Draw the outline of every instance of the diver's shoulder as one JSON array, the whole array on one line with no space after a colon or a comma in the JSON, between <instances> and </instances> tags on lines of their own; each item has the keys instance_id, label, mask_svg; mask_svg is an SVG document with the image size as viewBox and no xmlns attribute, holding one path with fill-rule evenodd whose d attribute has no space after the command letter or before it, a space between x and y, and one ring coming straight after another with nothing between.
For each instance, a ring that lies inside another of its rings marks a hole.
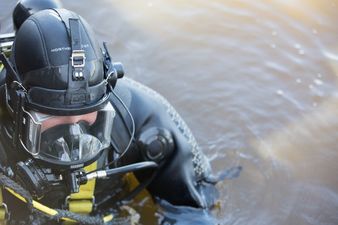
<instances>
[{"instance_id":1,"label":"diver's shoulder","mask_svg":"<svg viewBox=\"0 0 338 225\"><path fill-rule=\"evenodd\" d=\"M154 105L154 103L158 103L160 104L167 103L167 101L159 92L144 84L134 79L128 77L124 77L123 79L118 80L117 84L115 89L117 94L123 93L124 95L127 91L128 93L139 101L150 101L151 105Z\"/></svg>"}]
</instances>

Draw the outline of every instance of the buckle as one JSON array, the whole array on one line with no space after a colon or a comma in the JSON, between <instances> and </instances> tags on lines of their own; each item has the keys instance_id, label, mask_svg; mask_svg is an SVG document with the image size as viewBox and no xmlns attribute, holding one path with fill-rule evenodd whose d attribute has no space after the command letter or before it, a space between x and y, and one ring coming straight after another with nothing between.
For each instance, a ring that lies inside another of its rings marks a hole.
<instances>
[{"instance_id":1,"label":"buckle","mask_svg":"<svg viewBox=\"0 0 338 225\"><path fill-rule=\"evenodd\" d=\"M5 210L5 221L8 221L10 218L10 213L9 213L7 205L5 203L1 203L0 208L4 208Z\"/></svg>"},{"instance_id":2,"label":"buckle","mask_svg":"<svg viewBox=\"0 0 338 225\"><path fill-rule=\"evenodd\" d=\"M86 60L85 51L83 50L73 50L72 53L71 57L71 61L72 67L77 68L83 68L85 65L85 58Z\"/></svg>"},{"instance_id":3,"label":"buckle","mask_svg":"<svg viewBox=\"0 0 338 225\"><path fill-rule=\"evenodd\" d=\"M69 202L72 201L81 201L86 200L91 201L92 207L93 211L95 207L95 196L93 196L90 198L82 198L84 199L79 198L71 199L71 197L69 194L65 199L64 207L67 209L69 209Z\"/></svg>"}]
</instances>

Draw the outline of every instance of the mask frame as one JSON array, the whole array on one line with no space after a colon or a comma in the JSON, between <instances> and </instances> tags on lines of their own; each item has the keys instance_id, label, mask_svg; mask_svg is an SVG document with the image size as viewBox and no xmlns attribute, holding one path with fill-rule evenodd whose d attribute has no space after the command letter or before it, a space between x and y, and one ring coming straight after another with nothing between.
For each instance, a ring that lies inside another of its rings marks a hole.
<instances>
[{"instance_id":1,"label":"mask frame","mask_svg":"<svg viewBox=\"0 0 338 225\"><path fill-rule=\"evenodd\" d=\"M111 134L113 127L113 123L116 113L114 108L110 102L108 102L103 109L97 111L95 121L89 127L91 128L90 133L83 133L82 138L91 136L100 141L100 149L94 149L82 159L81 157L77 160L65 160L56 158L51 154L47 154L47 149L40 146L43 141L43 133L55 129L55 127L65 126L66 127L75 125L84 122L81 120L73 124L67 123L58 124L46 130L42 130L42 123L46 121L58 117L56 116L43 114L38 112L30 111L30 112L23 109L23 124L19 138L20 147L33 158L43 162L48 163L49 166L59 168L79 168L89 164L91 162L105 149L110 148ZM61 133L67 133L65 131Z\"/></svg>"}]
</instances>

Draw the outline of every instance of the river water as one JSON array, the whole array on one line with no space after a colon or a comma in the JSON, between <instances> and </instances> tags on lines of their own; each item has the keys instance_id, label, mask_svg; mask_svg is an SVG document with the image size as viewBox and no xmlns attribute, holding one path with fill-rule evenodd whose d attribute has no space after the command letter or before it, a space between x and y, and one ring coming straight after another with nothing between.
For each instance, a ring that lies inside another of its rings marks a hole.
<instances>
[{"instance_id":1,"label":"river water","mask_svg":"<svg viewBox=\"0 0 338 225\"><path fill-rule=\"evenodd\" d=\"M338 1L322 0L268 0L255 1L245 0L227 1L217 0L207 1L203 0L185 1L144 0L132 1L103 0L99 1L82 0L78 1L63 1L64 6L82 15L93 27L99 39L107 41L114 60L123 62L128 76L156 90L169 100L189 125L200 145L210 160L215 171L239 165L244 168L239 177L219 183L220 199L217 206L212 212L214 218L210 224L252 225L256 224L299 225L338 225L338 83ZM169 224L163 221L164 213L158 208L135 205L135 209L141 216L142 224ZM10 30L10 10L14 3L1 0L1 34ZM188 212L182 209L180 216L176 214L177 224L197 224L193 217L197 212Z\"/></svg>"}]
</instances>

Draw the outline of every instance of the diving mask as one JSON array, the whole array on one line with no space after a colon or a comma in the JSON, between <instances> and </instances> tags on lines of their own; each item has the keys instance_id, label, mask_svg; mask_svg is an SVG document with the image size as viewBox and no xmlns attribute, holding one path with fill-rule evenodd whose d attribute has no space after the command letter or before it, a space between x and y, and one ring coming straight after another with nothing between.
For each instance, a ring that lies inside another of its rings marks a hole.
<instances>
[{"instance_id":1,"label":"diving mask","mask_svg":"<svg viewBox=\"0 0 338 225\"><path fill-rule=\"evenodd\" d=\"M61 166L69 166L74 169L83 166L86 162L91 161L98 156L100 152L110 146L112 128L115 115L115 110L109 101L104 108L98 111L84 115L72 116L56 116L48 115L33 111L24 111L24 127L20 136L20 141L23 148L35 158L54 165Z\"/></svg>"}]
</instances>

